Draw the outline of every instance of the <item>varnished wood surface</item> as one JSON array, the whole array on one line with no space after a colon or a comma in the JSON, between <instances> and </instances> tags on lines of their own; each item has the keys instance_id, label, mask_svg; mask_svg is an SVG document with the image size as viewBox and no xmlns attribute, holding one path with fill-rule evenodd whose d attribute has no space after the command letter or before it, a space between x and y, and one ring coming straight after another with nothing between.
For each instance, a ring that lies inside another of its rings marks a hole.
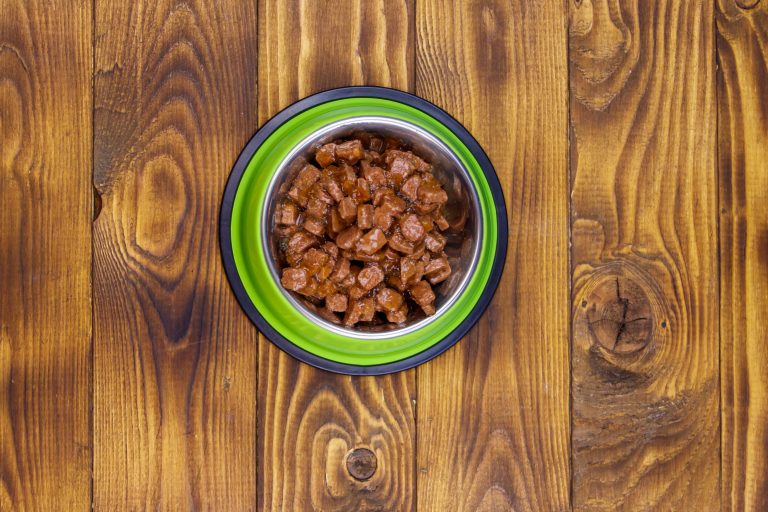
<instances>
[{"instance_id":1,"label":"varnished wood surface","mask_svg":"<svg viewBox=\"0 0 768 512\"><path fill-rule=\"evenodd\" d=\"M718 281L715 69L712 1L700 0L688 2L577 2L570 4L571 124L572 334L573 510L688 510L717 508L720 489L720 417L718 383Z\"/></svg>"},{"instance_id":2,"label":"varnished wood surface","mask_svg":"<svg viewBox=\"0 0 768 512\"><path fill-rule=\"evenodd\" d=\"M494 299L479 324L449 353L418 368L418 510L559 511L569 510L569 365L567 308L568 304L568 225L567 132L568 127L566 41L562 36L566 13L555 3L532 9L502 1L475 4L445 0L417 1L417 94L449 111L476 136L497 169L508 206L509 242L505 270ZM533 40L526 35L535 30L540 35Z\"/></svg>"},{"instance_id":3,"label":"varnished wood surface","mask_svg":"<svg viewBox=\"0 0 768 512\"><path fill-rule=\"evenodd\" d=\"M90 504L91 439L89 425L91 362L91 183L91 74L92 58L90 5L74 1L3 1L0 5L0 241L0 510L87 510ZM56 10L67 12L67 16L54 16Z\"/></svg>"},{"instance_id":4,"label":"varnished wood surface","mask_svg":"<svg viewBox=\"0 0 768 512\"><path fill-rule=\"evenodd\" d=\"M548 3L438 0L308 1L96 0L92 2L0 0L0 510L498 511L629 510L762 511L768 509L768 256L768 5L765 0L566 0ZM293 360L256 332L230 292L218 252L218 206L231 165L252 133L278 110L311 93L339 85L384 85L418 94L447 110L475 134L497 169L506 199L510 232L506 266L499 290L482 320L458 345L425 366L388 376L361 378L329 374Z\"/></svg>"},{"instance_id":5,"label":"varnished wood surface","mask_svg":"<svg viewBox=\"0 0 768 512\"><path fill-rule=\"evenodd\" d=\"M253 510L256 497L256 333L232 297L220 260L217 235L219 202L230 166L256 124L256 71L251 62L257 48L256 9L246 2L180 3L169 1L95 1L94 146L94 184L102 206L93 226L94 237L93 500L94 510Z\"/></svg>"},{"instance_id":6,"label":"varnished wood surface","mask_svg":"<svg viewBox=\"0 0 768 512\"><path fill-rule=\"evenodd\" d=\"M729 2L719 1L717 5L718 91L718 134L720 202L721 342L720 352L722 417L722 511L768 510L768 351L768 179L768 8L768 3L742 2L746 9Z\"/></svg>"}]
</instances>

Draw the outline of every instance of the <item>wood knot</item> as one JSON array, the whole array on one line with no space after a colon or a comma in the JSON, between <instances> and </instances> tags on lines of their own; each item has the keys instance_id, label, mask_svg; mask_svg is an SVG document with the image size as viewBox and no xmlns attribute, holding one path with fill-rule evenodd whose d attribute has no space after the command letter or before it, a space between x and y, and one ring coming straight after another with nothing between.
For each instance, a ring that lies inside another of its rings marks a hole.
<instances>
[{"instance_id":1,"label":"wood knot","mask_svg":"<svg viewBox=\"0 0 768 512\"><path fill-rule=\"evenodd\" d=\"M612 276L597 284L580 304L586 311L587 321L592 338L604 348L614 353L625 354L636 352L645 347L651 339L653 327L652 308L647 295L641 286L632 279L622 276Z\"/></svg>"},{"instance_id":2,"label":"wood knot","mask_svg":"<svg viewBox=\"0 0 768 512\"><path fill-rule=\"evenodd\" d=\"M736 5L742 9L748 10L751 9L755 8L760 2L760 0L735 0Z\"/></svg>"},{"instance_id":3,"label":"wood knot","mask_svg":"<svg viewBox=\"0 0 768 512\"><path fill-rule=\"evenodd\" d=\"M347 469L350 475L357 480L362 481L370 479L376 471L377 467L377 459L375 454L370 450L366 448L357 448L350 452L347 458L346 463Z\"/></svg>"}]
</instances>

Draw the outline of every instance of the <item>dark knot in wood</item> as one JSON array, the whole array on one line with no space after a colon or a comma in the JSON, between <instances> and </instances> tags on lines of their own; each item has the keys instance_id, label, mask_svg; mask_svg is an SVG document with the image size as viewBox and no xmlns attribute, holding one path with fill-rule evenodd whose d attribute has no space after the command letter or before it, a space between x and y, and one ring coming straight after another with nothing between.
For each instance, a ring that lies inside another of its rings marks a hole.
<instances>
[{"instance_id":1,"label":"dark knot in wood","mask_svg":"<svg viewBox=\"0 0 768 512\"><path fill-rule=\"evenodd\" d=\"M347 469L350 475L357 480L364 481L370 479L377 469L377 459L375 454L370 450L366 448L358 448L349 453L346 462Z\"/></svg>"},{"instance_id":2,"label":"dark knot in wood","mask_svg":"<svg viewBox=\"0 0 768 512\"><path fill-rule=\"evenodd\" d=\"M587 319L590 332L594 340L607 350L617 353L630 353L638 351L647 345L651 339L653 323L651 305L645 291L634 280L621 276L614 276L599 283L581 304L582 308L587 308Z\"/></svg>"},{"instance_id":3,"label":"dark knot in wood","mask_svg":"<svg viewBox=\"0 0 768 512\"><path fill-rule=\"evenodd\" d=\"M760 2L760 0L734 0L737 5L737 6L743 9L752 9L757 6Z\"/></svg>"}]
</instances>

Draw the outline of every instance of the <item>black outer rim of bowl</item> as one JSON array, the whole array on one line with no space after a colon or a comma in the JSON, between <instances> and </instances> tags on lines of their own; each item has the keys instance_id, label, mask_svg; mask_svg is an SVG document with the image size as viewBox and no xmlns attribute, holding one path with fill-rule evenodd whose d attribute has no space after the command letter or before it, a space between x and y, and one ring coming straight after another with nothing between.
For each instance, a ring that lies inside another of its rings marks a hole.
<instances>
[{"instance_id":1,"label":"black outer rim of bowl","mask_svg":"<svg viewBox=\"0 0 768 512\"><path fill-rule=\"evenodd\" d=\"M333 89L317 93L296 102L281 111L264 124L253 136L242 151L233 167L227 182L220 212L219 234L222 257L226 275L241 307L252 322L270 341L295 358L320 369L347 375L382 375L412 368L438 356L462 339L480 318L493 298L501 278L507 252L508 230L506 207L501 186L494 168L484 150L464 126L446 112L430 102L412 94L390 88L369 86L354 86ZM418 109L431 116L453 132L467 147L479 163L488 181L496 208L498 240L490 276L480 298L464 321L450 334L419 353L404 359L383 364L370 366L350 365L322 358L297 346L277 332L261 315L251 301L243 285L235 266L230 236L231 218L234 198L245 170L250 160L260 146L279 126L303 111L323 103L340 99L356 97L367 97L393 100Z\"/></svg>"}]
</instances>

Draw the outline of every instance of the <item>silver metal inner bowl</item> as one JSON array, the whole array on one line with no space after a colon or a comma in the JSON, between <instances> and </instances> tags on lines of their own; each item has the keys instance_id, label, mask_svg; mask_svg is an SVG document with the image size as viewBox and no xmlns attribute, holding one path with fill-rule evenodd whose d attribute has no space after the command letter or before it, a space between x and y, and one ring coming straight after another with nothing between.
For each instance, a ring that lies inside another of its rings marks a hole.
<instances>
[{"instance_id":1,"label":"silver metal inner bowl","mask_svg":"<svg viewBox=\"0 0 768 512\"><path fill-rule=\"evenodd\" d=\"M444 214L453 227L443 233L449 239L445 249L453 272L446 281L434 286L436 314L427 317L420 310L411 312L407 322L401 325L356 326L352 328L330 322L319 315L314 306L297 293L284 289L280 282L280 258L277 236L264 237L264 250L267 255L271 273L281 291L298 310L314 323L338 334L365 339L381 339L390 338L420 329L439 318L462 293L475 269L479 255L482 220L476 191L466 170L456 155L438 139L418 126L392 118L376 116L348 118L325 126L300 142L284 159L274 174L268 188L263 216L260 220L263 233L275 233L275 208L297 174L307 162L312 162L316 148L328 142L353 136L357 132L366 132L399 139L417 155L433 165L433 173L449 195Z\"/></svg>"}]
</instances>

